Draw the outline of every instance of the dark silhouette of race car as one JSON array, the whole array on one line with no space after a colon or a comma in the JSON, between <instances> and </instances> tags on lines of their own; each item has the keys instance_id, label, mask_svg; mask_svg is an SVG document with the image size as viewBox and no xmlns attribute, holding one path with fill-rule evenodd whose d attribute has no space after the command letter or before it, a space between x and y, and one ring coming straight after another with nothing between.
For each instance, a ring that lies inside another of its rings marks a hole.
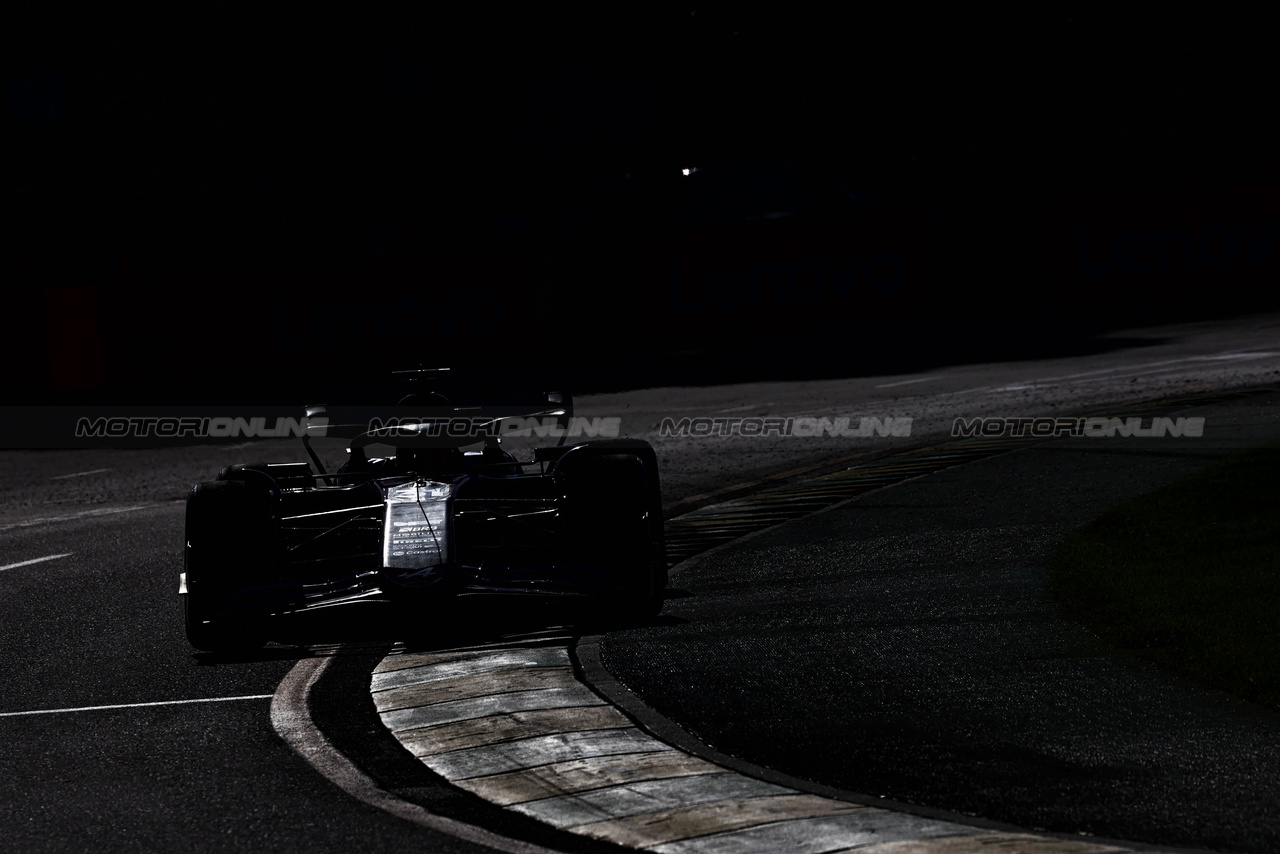
<instances>
[{"instance_id":1,"label":"dark silhouette of race car","mask_svg":"<svg viewBox=\"0 0 1280 854\"><path fill-rule=\"evenodd\" d=\"M287 615L371 600L405 607L408 613L438 614L463 597L516 596L585 603L594 614L628 621L658 614L667 580L658 469L652 446L639 440L593 437L591 425L573 417L571 397L563 393L507 395L482 399L418 392L403 396L394 408L308 406L304 445L311 462L228 465L214 481L194 486L187 498L183 572L180 583L187 638L198 650L223 651L261 647ZM349 439L348 458L336 471L326 471L310 440L314 435ZM522 432L549 439L521 460L503 448L502 438ZM387 456L369 456L372 446L389 446Z\"/></svg>"}]
</instances>

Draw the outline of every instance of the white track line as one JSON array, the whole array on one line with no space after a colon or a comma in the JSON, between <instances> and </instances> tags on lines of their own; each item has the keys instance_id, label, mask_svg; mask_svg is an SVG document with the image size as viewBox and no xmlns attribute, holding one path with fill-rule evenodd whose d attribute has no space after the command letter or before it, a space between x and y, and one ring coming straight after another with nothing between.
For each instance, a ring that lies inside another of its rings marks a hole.
<instances>
[{"instance_id":1,"label":"white track line","mask_svg":"<svg viewBox=\"0 0 1280 854\"><path fill-rule=\"evenodd\" d=\"M5 531L13 529L52 523L76 520L76 519L124 513L156 505L137 505L123 508L109 508L84 511L79 513L50 517L41 517L21 522L0 526L0 531Z\"/></svg>"},{"instance_id":2,"label":"white track line","mask_svg":"<svg viewBox=\"0 0 1280 854\"><path fill-rule=\"evenodd\" d=\"M1114 380L1126 377L1168 373L1195 367L1207 368L1219 363L1254 361L1280 355L1273 352L1234 352L1126 365L1122 365L1076 373L1056 376L1033 378L997 386L987 386L942 393L937 397L954 397L982 393L1018 391L1064 383L1073 385L1100 380Z\"/></svg>"},{"instance_id":3,"label":"white track line","mask_svg":"<svg viewBox=\"0 0 1280 854\"><path fill-rule=\"evenodd\" d=\"M22 567L69 556L74 553L64 553L62 554L56 554L14 563L3 566L0 566L0 571Z\"/></svg>"},{"instance_id":4,"label":"white track line","mask_svg":"<svg viewBox=\"0 0 1280 854\"><path fill-rule=\"evenodd\" d=\"M98 469L84 471L52 477L51 480L60 480L86 476L113 471L109 468L100 468Z\"/></svg>"},{"instance_id":5,"label":"white track line","mask_svg":"<svg viewBox=\"0 0 1280 854\"><path fill-rule=\"evenodd\" d=\"M743 411L765 407L773 406L773 402L765 402L730 408L717 410L717 412L722 413Z\"/></svg>"},{"instance_id":6,"label":"white track line","mask_svg":"<svg viewBox=\"0 0 1280 854\"><path fill-rule=\"evenodd\" d=\"M273 698L273 694L252 695L175 700L125 704L120 704L11 712L0 712L0 717L10 717L68 713L90 711L138 708L205 703L227 702L245 700L269 699Z\"/></svg>"},{"instance_id":7,"label":"white track line","mask_svg":"<svg viewBox=\"0 0 1280 854\"><path fill-rule=\"evenodd\" d=\"M925 382L939 378L931 376L920 378L912 379L876 385L875 388L880 389L889 388Z\"/></svg>"}]
</instances>

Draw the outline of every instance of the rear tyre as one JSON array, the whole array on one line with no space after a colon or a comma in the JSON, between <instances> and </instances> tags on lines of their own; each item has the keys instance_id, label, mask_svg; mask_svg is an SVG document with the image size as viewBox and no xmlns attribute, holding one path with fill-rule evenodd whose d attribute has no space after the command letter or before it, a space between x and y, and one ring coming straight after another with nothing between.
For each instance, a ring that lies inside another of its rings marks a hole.
<instances>
[{"instance_id":1,"label":"rear tyre","mask_svg":"<svg viewBox=\"0 0 1280 854\"><path fill-rule=\"evenodd\" d=\"M212 652L239 652L262 648L267 639L262 619L237 614L237 598L242 587L270 564L272 543L268 494L241 481L221 481L197 485L187 499L184 565L187 592L184 597L184 622L187 639L194 648Z\"/></svg>"},{"instance_id":2,"label":"rear tyre","mask_svg":"<svg viewBox=\"0 0 1280 854\"><path fill-rule=\"evenodd\" d=\"M648 474L640 458L627 454L594 454L579 459L565 471L566 533L570 554L574 562L605 566L618 572L619 584L626 592L602 597L603 614L611 622L632 623L649 621L661 612L667 577L661 532L660 510L650 501Z\"/></svg>"}]
</instances>

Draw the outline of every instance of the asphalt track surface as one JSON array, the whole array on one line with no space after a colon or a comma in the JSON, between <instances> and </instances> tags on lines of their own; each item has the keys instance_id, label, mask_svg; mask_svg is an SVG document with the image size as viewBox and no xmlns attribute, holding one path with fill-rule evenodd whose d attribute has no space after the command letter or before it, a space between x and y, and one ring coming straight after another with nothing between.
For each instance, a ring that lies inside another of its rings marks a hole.
<instances>
[{"instance_id":1,"label":"asphalt track surface","mask_svg":"<svg viewBox=\"0 0 1280 854\"><path fill-rule=\"evenodd\" d=\"M1129 836L1201 830L1205 814L1224 815L1225 832L1254 832L1252 839L1209 833L1193 844L1235 850L1275 850L1277 788L1267 743L1255 750L1256 774L1241 766L1217 801L1184 803L1182 828L1169 824L1181 795L1157 791L1117 728L1098 744L1121 757L1093 756L1092 762L1123 771L1103 805L1125 802L1134 835L1114 819L1087 819L1084 803L1044 804L1057 790L1014 791L1002 802L996 784L1035 758L1001 756L998 734L1035 732L1026 710L983 719L981 713L1010 706L1007 693L979 687L970 663L948 674L927 663L942 649L964 652L961 636L928 630L908 608L936 601L935 625L984 625L1029 647L1045 624L1029 599L1036 563L1052 540L1109 503L1197 464L1194 453L1170 460L1161 474L1049 455L1039 468L1006 470L1002 457L975 465L995 503L958 502L947 474L896 487L903 500L835 510L727 548L677 576L677 586L694 595L668 601L666 624L605 638L605 661L650 703L717 746L796 773L809 769L832 784L1040 826L1079 819L1098 832ZM248 660L228 660L193 654L182 635L177 589L184 492L230 461L297 458L297 449L262 442L252 447L197 447L154 451L4 452L0 462L0 588L5 592L0 637L6 675L0 687L0 843L6 850L485 850L479 846L394 817L346 795L284 744L271 726L270 698L301 656L330 654L333 648L275 646ZM620 414L626 434L653 438L663 460L666 503L689 508L735 493L734 486L779 477L844 456L875 456L934 438L956 416L1058 414L1183 392L1258 385L1280 378L1280 338L1275 317L1131 335L1145 344L1053 363L969 366L917 376L636 393L581 400L581 413ZM654 434L661 415L733 410L772 415L912 415L918 426L909 440L661 442ZM873 713L877 696L902 712L924 696L935 701L937 684L953 684L956 708L970 706L980 717L910 749L919 732L909 715L883 719ZM1059 502L1049 524L1013 498L1030 471L1049 489L1080 477L1079 492L1092 495L1088 477L1107 480L1108 501ZM1049 626L1050 667L1116 668L1133 677L1131 661L1077 655L1079 638ZM1266 716L1227 734L1204 733L1193 755L1207 761L1270 732ZM805 621L816 589L837 591L843 622ZM1148 688L1149 717L1170 716L1170 703L1221 703ZM826 523L858 551L856 579L847 556L820 551ZM1080 758L1066 744L1049 784L1069 782ZM993 553L1000 567L986 588L972 579ZM697 660L720 682L714 692L695 685ZM357 645L343 660L349 668L377 661ZM928 593L969 578L943 606ZM919 572L893 572L893 555L911 557ZM964 558L950 579L938 555ZM986 774L981 784L956 783L977 766ZM732 703L762 700L747 720ZM1107 720L1103 691L1091 720ZM723 556L740 547L739 563L727 568ZM351 745L379 751L372 735ZM1041 733L1075 734L1044 722ZM1011 651L1001 661L1039 660ZM1006 685L1024 685L1012 667ZM661 638L662 656L647 654Z\"/></svg>"},{"instance_id":2,"label":"asphalt track surface","mask_svg":"<svg viewBox=\"0 0 1280 854\"><path fill-rule=\"evenodd\" d=\"M1206 417L1206 436L1195 438L1081 438L1050 441L911 480L739 541L693 562L673 580L681 595L668 602L659 625L609 633L601 649L605 667L664 715L724 754L843 789L1039 829L1179 846L1255 852L1280 851L1280 715L1160 673L1129 650L1114 650L1057 613L1043 595L1046 557L1069 532L1110 508L1233 451L1280 438L1280 391L1224 403L1186 408L1178 414Z\"/></svg>"}]
</instances>

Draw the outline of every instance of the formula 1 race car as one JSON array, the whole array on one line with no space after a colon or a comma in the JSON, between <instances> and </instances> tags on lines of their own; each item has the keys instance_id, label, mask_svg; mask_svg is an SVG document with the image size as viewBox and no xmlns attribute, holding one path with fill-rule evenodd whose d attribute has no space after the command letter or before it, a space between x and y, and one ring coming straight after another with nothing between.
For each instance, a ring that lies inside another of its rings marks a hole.
<instances>
[{"instance_id":1,"label":"formula 1 race car","mask_svg":"<svg viewBox=\"0 0 1280 854\"><path fill-rule=\"evenodd\" d=\"M519 395L476 401L429 392L405 395L396 406L380 409L308 406L304 445L312 462L230 465L212 482L196 485L187 497L184 567L180 582L188 641L199 650L220 651L261 647L288 615L357 602L385 602L428 620L463 597L514 596L586 603L593 612L631 621L659 613L667 580L658 471L653 447L641 440L576 436L570 396L562 393ZM336 471L326 471L310 440L317 435L349 439L348 458ZM503 437L531 432L558 439L558 443L534 448L530 459L518 459L503 447ZM379 444L390 448L387 456L370 456L366 450Z\"/></svg>"}]
</instances>

